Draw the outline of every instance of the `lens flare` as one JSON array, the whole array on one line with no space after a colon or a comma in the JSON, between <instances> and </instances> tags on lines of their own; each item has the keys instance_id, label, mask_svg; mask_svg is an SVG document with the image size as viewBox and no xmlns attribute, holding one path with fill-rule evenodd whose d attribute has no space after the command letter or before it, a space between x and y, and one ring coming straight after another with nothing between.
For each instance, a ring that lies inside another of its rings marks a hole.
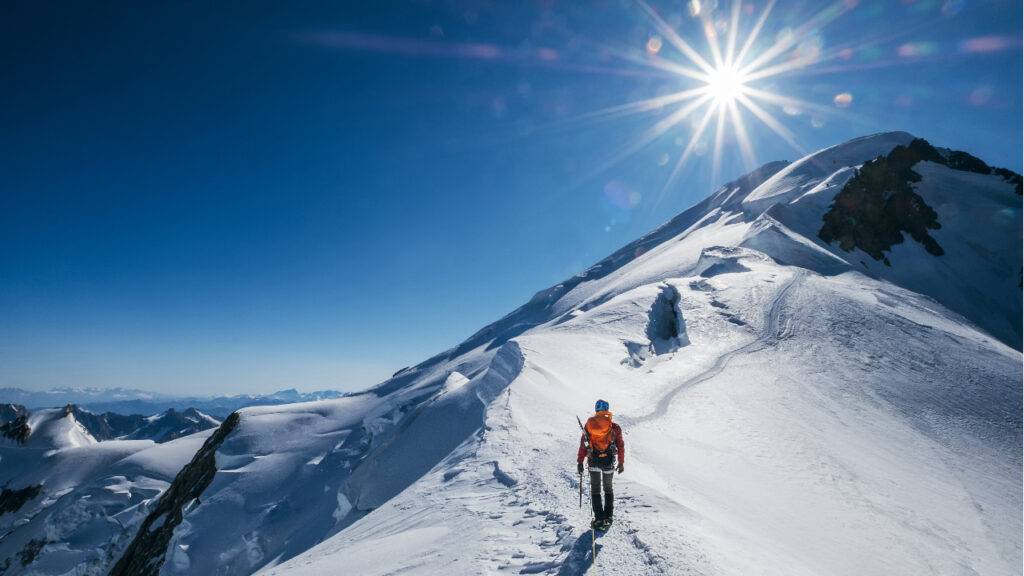
<instances>
[{"instance_id":1,"label":"lens flare","mask_svg":"<svg viewBox=\"0 0 1024 576\"><path fill-rule=\"evenodd\" d=\"M739 95L743 93L745 82L745 76L732 67L725 66L719 69L715 69L707 78L707 90L713 97L716 103L720 104L728 104L736 100Z\"/></svg>"},{"instance_id":2,"label":"lens flare","mask_svg":"<svg viewBox=\"0 0 1024 576\"><path fill-rule=\"evenodd\" d=\"M825 59L820 34L820 29L857 5L850 0L838 0L828 5L799 25L784 27L766 47L756 42L777 1L768 0L744 38L740 36L742 14L755 15L751 5L732 0L727 17L714 15L715 7L696 0L689 2L690 14L698 23L707 48L703 54L689 42L652 7L643 0L638 0L638 4L651 21L659 35L655 47L648 41L644 64L678 77L683 83L698 82L697 87L588 114L591 119L669 109L666 115L609 159L609 164L618 162L678 127L690 126L688 137L674 139L685 148L677 159L662 190L662 196L691 157L712 150L712 179L718 180L725 139L730 131L738 146L744 163L750 169L756 159L744 118L758 120L803 156L806 152L797 142L794 134L761 105L775 106L791 117L805 111L830 112L849 106L853 99L845 94L835 101L835 107L826 107L754 87L753 83L785 74L791 74ZM839 58L844 55L836 52L827 58ZM677 53L667 54L669 46Z\"/></svg>"}]
</instances>

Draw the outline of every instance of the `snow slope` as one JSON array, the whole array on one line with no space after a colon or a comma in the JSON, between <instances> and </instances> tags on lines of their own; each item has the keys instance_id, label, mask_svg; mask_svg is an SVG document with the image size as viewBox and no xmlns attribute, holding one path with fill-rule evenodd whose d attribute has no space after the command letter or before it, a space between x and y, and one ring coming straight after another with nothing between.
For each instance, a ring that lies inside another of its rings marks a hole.
<instances>
[{"instance_id":1,"label":"snow slope","mask_svg":"<svg viewBox=\"0 0 1024 576\"><path fill-rule=\"evenodd\" d=\"M926 166L916 189L934 203L944 227L934 233L948 253L936 258L911 239L893 249L889 267L819 240L817 230L833 199L861 164L913 139L908 133L889 133L857 139L788 164L775 162L722 187L709 198L577 276L535 295L528 303L449 350L363 393L332 400L243 409L208 439L149 515L111 571L117 574L481 574L498 572L564 574L1015 574L1021 565L1021 354L998 324L1020 307L1020 288L997 279L1020 257L1021 199L1001 177ZM596 567L590 553L589 510L579 508L574 460L579 434L574 415L585 415L598 396L607 399L626 433L626 473L616 477L616 525L599 540ZM978 218L997 229L972 233Z\"/></svg>"},{"instance_id":2,"label":"snow slope","mask_svg":"<svg viewBox=\"0 0 1024 576\"><path fill-rule=\"evenodd\" d=\"M623 341L644 341L650 309L658 291L641 286L561 325L540 329L516 339L526 358L523 370L488 411L486 428L409 489L324 543L267 574L331 574L355 561L360 574L421 573L582 573L591 567L587 509L579 510L572 462L577 436L572 414L584 412L595 397L609 398L626 433L627 472L617 477L617 524L598 544L599 572L621 574L890 574L1014 574L1020 566L1020 355L923 297L854 274L829 277L785 267L744 255L734 261L747 270L668 280L678 291L688 345L633 368ZM420 546L393 546L382 559L380 547L409 537Z\"/></svg>"},{"instance_id":3,"label":"snow slope","mask_svg":"<svg viewBox=\"0 0 1024 576\"><path fill-rule=\"evenodd\" d=\"M170 484L179 470L188 462L211 430L163 444L155 444L150 440L96 442L75 420L74 414L63 409L35 411L28 420L33 432L24 444L8 441L0 443L0 499L11 506L0 505L0 574L74 574L80 576L105 574L112 559L119 555L148 511L150 505Z\"/></svg>"},{"instance_id":4,"label":"snow slope","mask_svg":"<svg viewBox=\"0 0 1024 576\"><path fill-rule=\"evenodd\" d=\"M64 408L41 410L30 414L27 421L31 434L26 443L27 447L55 450L91 445L97 442L81 424L76 420L75 416Z\"/></svg>"},{"instance_id":5,"label":"snow slope","mask_svg":"<svg viewBox=\"0 0 1024 576\"><path fill-rule=\"evenodd\" d=\"M496 400L486 403L484 425L414 484L307 553L265 571L269 574L333 574L342 566L362 574L423 573L583 573L593 568L587 509L579 510L572 461L578 436L573 414L584 414L597 396L610 400L627 437L627 472L617 477L618 519L614 529L598 541L598 572L624 574L1017 574L1021 563L1021 354L978 327L998 317L1020 320L1020 289L1003 281L1007 262L1020 262L1021 200L1002 179L924 165L917 189L938 211L945 228L936 232L948 254L936 259L911 240L896 247L889 268L862 254L842 252L816 238L823 213L858 165L913 139L903 132L861 138L783 166L777 164L722 188L708 200L570 281L538 294L531 302L455 350L447 362L514 345L519 369L504 377ZM652 336L667 323L677 328L664 342ZM980 294L989 300L965 307L963 294ZM473 374L468 387L488 377Z\"/></svg>"}]
</instances>

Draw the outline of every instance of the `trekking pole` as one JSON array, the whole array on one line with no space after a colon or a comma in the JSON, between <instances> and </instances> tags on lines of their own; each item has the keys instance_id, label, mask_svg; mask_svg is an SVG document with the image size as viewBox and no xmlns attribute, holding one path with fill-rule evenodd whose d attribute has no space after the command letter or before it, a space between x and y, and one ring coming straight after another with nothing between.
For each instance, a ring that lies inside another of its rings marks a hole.
<instances>
[{"instance_id":1,"label":"trekking pole","mask_svg":"<svg viewBox=\"0 0 1024 576\"><path fill-rule=\"evenodd\" d=\"M592 509L591 535L592 537L592 552L591 561L596 570L596 530L594 526L594 520L597 520ZM589 456L591 452L590 437L577 414L577 422L583 433L584 444L587 451L589 462ZM580 505L582 508L582 493L583 489L582 484L582 471L580 474ZM591 497L593 500L593 486L591 486Z\"/></svg>"},{"instance_id":2,"label":"trekking pole","mask_svg":"<svg viewBox=\"0 0 1024 576\"><path fill-rule=\"evenodd\" d=\"M583 433L584 444L587 450L588 454L590 450L589 438L583 425L579 417L576 416L578 424L581 429ZM583 475L582 470L579 473L579 495L580 503L579 501L580 508L582 508L583 496Z\"/></svg>"}]
</instances>

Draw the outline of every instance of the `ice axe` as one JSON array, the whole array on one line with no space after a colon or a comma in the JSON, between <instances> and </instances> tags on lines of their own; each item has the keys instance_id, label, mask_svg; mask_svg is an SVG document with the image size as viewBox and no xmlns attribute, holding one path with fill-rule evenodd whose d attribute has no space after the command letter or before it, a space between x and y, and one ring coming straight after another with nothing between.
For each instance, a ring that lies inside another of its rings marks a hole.
<instances>
[{"instance_id":1,"label":"ice axe","mask_svg":"<svg viewBox=\"0 0 1024 576\"><path fill-rule=\"evenodd\" d=\"M581 421L578 416L576 416L578 424L583 434L584 444L589 456L590 450L590 446L589 437ZM581 469L579 475L579 505L582 509L583 495L583 474Z\"/></svg>"}]
</instances>

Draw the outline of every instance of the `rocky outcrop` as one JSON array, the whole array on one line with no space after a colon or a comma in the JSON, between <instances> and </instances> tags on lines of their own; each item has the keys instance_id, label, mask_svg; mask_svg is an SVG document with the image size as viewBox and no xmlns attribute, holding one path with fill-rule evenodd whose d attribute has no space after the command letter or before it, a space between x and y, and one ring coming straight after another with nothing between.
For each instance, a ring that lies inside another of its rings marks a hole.
<instances>
[{"instance_id":1,"label":"rocky outcrop","mask_svg":"<svg viewBox=\"0 0 1024 576\"><path fill-rule=\"evenodd\" d=\"M193 408L178 412L172 408L167 411L159 417L144 419L143 424L125 437L129 439L150 439L158 443L165 442L218 426L219 422L211 417L204 414Z\"/></svg>"},{"instance_id":2,"label":"rocky outcrop","mask_svg":"<svg viewBox=\"0 0 1024 576\"><path fill-rule=\"evenodd\" d=\"M108 412L101 414L96 414L72 404L68 405L76 420L95 438L100 441L114 439L129 434L146 424L146 417L138 414L125 415Z\"/></svg>"},{"instance_id":3,"label":"rocky outcrop","mask_svg":"<svg viewBox=\"0 0 1024 576\"><path fill-rule=\"evenodd\" d=\"M19 444L23 444L27 441L31 434L31 428L28 424L28 414L25 413L0 426L0 437L15 441Z\"/></svg>"},{"instance_id":4,"label":"rocky outcrop","mask_svg":"<svg viewBox=\"0 0 1024 576\"><path fill-rule=\"evenodd\" d=\"M95 439L101 441L116 439L148 439L161 443L219 426L219 421L193 408L179 411L172 408L160 415L149 417L138 414L126 415L109 412L98 414L91 412L73 404L69 404L64 407L64 416L73 415L74 419ZM0 435L23 444L31 433L28 423L29 412L19 405L0 405L0 412L17 414L0 426ZM8 406L15 407L3 412L3 409Z\"/></svg>"},{"instance_id":5,"label":"rocky outcrop","mask_svg":"<svg viewBox=\"0 0 1024 576\"><path fill-rule=\"evenodd\" d=\"M885 252L904 241L904 233L908 234L934 256L941 256L946 252L928 231L942 228L937 213L913 189L912 184L921 181L921 176L912 169L918 162L928 161L947 166L956 170L997 175L1015 185L1017 194L1021 194L1021 176L1006 169L990 167L979 159L965 152L938 149L919 137L906 146L896 146L889 154L864 163L838 194L824 218L818 236L828 244L837 242L842 250L849 251L858 248L877 260L890 264Z\"/></svg>"},{"instance_id":6,"label":"rocky outcrop","mask_svg":"<svg viewBox=\"0 0 1024 576\"><path fill-rule=\"evenodd\" d=\"M0 493L0 515L10 512L12 513L17 511L26 503L36 497L42 490L42 485L32 485L18 489L12 489L4 488Z\"/></svg>"},{"instance_id":7,"label":"rocky outcrop","mask_svg":"<svg viewBox=\"0 0 1024 576\"><path fill-rule=\"evenodd\" d=\"M175 529L182 521L186 507L199 498L212 481L217 471L215 453L227 437L238 424L239 416L237 412L231 414L207 440L188 465L179 472L170 486L164 493L152 511L143 522L135 537L111 571L109 576L157 576L164 562L168 545Z\"/></svg>"},{"instance_id":8,"label":"rocky outcrop","mask_svg":"<svg viewBox=\"0 0 1024 576\"><path fill-rule=\"evenodd\" d=\"M824 217L824 224L818 235L827 243L838 242L841 249L848 252L858 247L876 260L889 263L883 252L904 241L903 233L907 232L931 254L941 256L945 252L928 231L941 228L937 214L912 188L911 183L920 181L922 177L912 170L913 165L924 160L943 163L944 159L935 148L922 139L916 139L908 146L897 146L887 155L865 163L836 196L833 204Z\"/></svg>"},{"instance_id":9,"label":"rocky outcrop","mask_svg":"<svg viewBox=\"0 0 1024 576\"><path fill-rule=\"evenodd\" d=\"M14 420L20 416L26 415L27 411L24 406L17 404L8 403L4 404L0 404L0 426Z\"/></svg>"}]
</instances>

